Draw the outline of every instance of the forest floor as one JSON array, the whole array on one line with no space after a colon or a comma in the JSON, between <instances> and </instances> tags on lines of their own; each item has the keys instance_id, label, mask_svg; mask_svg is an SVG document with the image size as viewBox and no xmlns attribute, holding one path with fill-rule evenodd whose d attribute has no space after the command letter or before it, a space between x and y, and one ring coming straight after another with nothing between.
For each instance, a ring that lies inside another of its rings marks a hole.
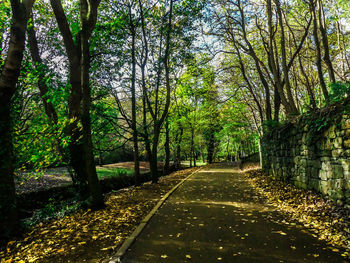
<instances>
[{"instance_id":1,"label":"forest floor","mask_svg":"<svg viewBox=\"0 0 350 263\"><path fill-rule=\"evenodd\" d=\"M71 178L66 167L58 167L56 168L50 168L40 173L31 173L29 172L21 174L15 181L16 185L16 190L17 194L46 190L50 188L73 184ZM121 163L108 164L96 167L97 171L99 177L109 176L114 174L115 176L119 172L128 172L132 173L134 166L134 162L119 162ZM140 162L140 173L150 172L149 162ZM162 163L159 163L159 166L162 166Z\"/></svg>"},{"instance_id":2,"label":"forest floor","mask_svg":"<svg viewBox=\"0 0 350 263\"><path fill-rule=\"evenodd\" d=\"M51 220L45 223L41 223L35 226L24 234L21 238L8 242L6 247L0 248L0 262L58 262L100 262L114 254L122 243L132 232L161 198L165 194L174 186L191 173L198 168L192 168L172 173L170 175L161 177L158 184L145 183L138 187L131 187L112 192L106 195L106 207L98 211L87 211L81 210L65 217Z\"/></svg>"},{"instance_id":3,"label":"forest floor","mask_svg":"<svg viewBox=\"0 0 350 263\"><path fill-rule=\"evenodd\" d=\"M265 194L263 185L253 184L254 178L258 181L262 178L247 175L246 172L225 164L216 164L206 167L193 175L172 194L152 218L121 260L122 263L139 262L280 262L346 262L346 249L339 244L330 243L320 239L322 232L313 231L314 226L291 217L277 205L281 202L286 202L298 197L299 191L283 188L269 188L271 197L274 191L290 190L292 195L297 195L287 200L275 202Z\"/></svg>"}]
</instances>

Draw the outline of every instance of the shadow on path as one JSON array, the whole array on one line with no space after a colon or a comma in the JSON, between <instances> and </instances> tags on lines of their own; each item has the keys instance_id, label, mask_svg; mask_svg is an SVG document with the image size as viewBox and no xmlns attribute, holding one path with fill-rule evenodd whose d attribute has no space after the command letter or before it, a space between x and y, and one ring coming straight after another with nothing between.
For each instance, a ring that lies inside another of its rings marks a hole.
<instances>
[{"instance_id":1,"label":"shadow on path","mask_svg":"<svg viewBox=\"0 0 350 263\"><path fill-rule=\"evenodd\" d=\"M275 211L273 207L266 204L264 200L244 179L243 174L228 165L216 164L205 168L195 174L178 189L173 194L158 211L122 259L122 263L151 262L199 262L203 263L210 262L345 262L340 255L328 249L326 243L318 240L299 225L292 222L287 222L283 215Z\"/></svg>"}]
</instances>

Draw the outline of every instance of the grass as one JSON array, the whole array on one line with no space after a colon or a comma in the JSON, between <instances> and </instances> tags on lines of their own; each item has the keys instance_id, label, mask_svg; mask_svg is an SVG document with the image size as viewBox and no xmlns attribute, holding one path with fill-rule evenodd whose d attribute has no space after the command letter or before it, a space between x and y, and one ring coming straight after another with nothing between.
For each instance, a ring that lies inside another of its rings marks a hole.
<instances>
[{"instance_id":1,"label":"grass","mask_svg":"<svg viewBox=\"0 0 350 263\"><path fill-rule=\"evenodd\" d=\"M133 171L129 169L121 168L111 168L97 167L97 174L99 179L102 178L110 177L114 177L122 175L127 175L131 176L133 173Z\"/></svg>"},{"instance_id":2,"label":"grass","mask_svg":"<svg viewBox=\"0 0 350 263\"><path fill-rule=\"evenodd\" d=\"M207 164L206 162L201 161L197 160L196 162L196 166L203 166ZM187 167L188 166L189 168L190 164L190 161L182 161L181 164ZM193 161L192 164L193 166Z\"/></svg>"}]
</instances>

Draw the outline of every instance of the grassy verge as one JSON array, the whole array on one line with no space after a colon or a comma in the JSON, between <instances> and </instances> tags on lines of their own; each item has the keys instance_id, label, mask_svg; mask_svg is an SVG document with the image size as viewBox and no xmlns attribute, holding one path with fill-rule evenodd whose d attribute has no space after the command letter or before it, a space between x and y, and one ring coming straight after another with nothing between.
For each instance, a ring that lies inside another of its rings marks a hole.
<instances>
[{"instance_id":1,"label":"grassy verge","mask_svg":"<svg viewBox=\"0 0 350 263\"><path fill-rule=\"evenodd\" d=\"M97 167L96 170L97 170L97 174L99 179L109 177L114 177L122 175L122 176L129 175L131 176L133 173L133 171L129 169L121 168L111 168Z\"/></svg>"},{"instance_id":2,"label":"grassy verge","mask_svg":"<svg viewBox=\"0 0 350 263\"><path fill-rule=\"evenodd\" d=\"M196 161L196 166L203 166L208 164L202 161ZM182 165L186 167L189 167L190 165L190 161L182 161L181 164ZM193 166L193 161L192 164Z\"/></svg>"}]
</instances>

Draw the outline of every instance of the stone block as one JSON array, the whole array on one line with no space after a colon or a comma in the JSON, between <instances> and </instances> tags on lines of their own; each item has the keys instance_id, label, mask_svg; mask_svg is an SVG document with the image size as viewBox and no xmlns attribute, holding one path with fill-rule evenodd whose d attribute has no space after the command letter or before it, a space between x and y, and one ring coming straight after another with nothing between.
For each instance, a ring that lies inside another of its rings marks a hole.
<instances>
[{"instance_id":1,"label":"stone block","mask_svg":"<svg viewBox=\"0 0 350 263\"><path fill-rule=\"evenodd\" d=\"M333 158L337 158L341 156L343 152L343 150L341 149L334 149L336 150L332 150L332 156Z\"/></svg>"},{"instance_id":2,"label":"stone block","mask_svg":"<svg viewBox=\"0 0 350 263\"><path fill-rule=\"evenodd\" d=\"M329 161L325 161L321 163L321 169L324 171L330 171L332 169L331 162Z\"/></svg>"},{"instance_id":3,"label":"stone block","mask_svg":"<svg viewBox=\"0 0 350 263\"><path fill-rule=\"evenodd\" d=\"M343 189L347 190L345 191L350 191L350 180L348 179L343 179Z\"/></svg>"},{"instance_id":4,"label":"stone block","mask_svg":"<svg viewBox=\"0 0 350 263\"><path fill-rule=\"evenodd\" d=\"M321 180L326 181L327 181L329 177L329 172L331 171L320 170L318 175Z\"/></svg>"},{"instance_id":5,"label":"stone block","mask_svg":"<svg viewBox=\"0 0 350 263\"><path fill-rule=\"evenodd\" d=\"M344 191L344 196L346 199L350 199L350 189L348 189ZM349 203L350 205L350 202Z\"/></svg>"},{"instance_id":6,"label":"stone block","mask_svg":"<svg viewBox=\"0 0 350 263\"><path fill-rule=\"evenodd\" d=\"M345 139L350 139L350 129L348 129L344 131L344 135Z\"/></svg>"},{"instance_id":7,"label":"stone block","mask_svg":"<svg viewBox=\"0 0 350 263\"><path fill-rule=\"evenodd\" d=\"M331 189L330 184L328 181L320 181L319 183L319 187L318 191L319 191L324 194L328 194L326 193Z\"/></svg>"},{"instance_id":8,"label":"stone block","mask_svg":"<svg viewBox=\"0 0 350 263\"><path fill-rule=\"evenodd\" d=\"M343 143L345 148L348 149L350 149L350 139L345 139Z\"/></svg>"},{"instance_id":9,"label":"stone block","mask_svg":"<svg viewBox=\"0 0 350 263\"><path fill-rule=\"evenodd\" d=\"M341 179L332 179L328 181L330 185L330 189L345 189L345 180Z\"/></svg>"},{"instance_id":10,"label":"stone block","mask_svg":"<svg viewBox=\"0 0 350 263\"><path fill-rule=\"evenodd\" d=\"M342 149L343 147L343 139L340 137L338 137L334 139L333 144L334 148L338 149Z\"/></svg>"},{"instance_id":11,"label":"stone block","mask_svg":"<svg viewBox=\"0 0 350 263\"><path fill-rule=\"evenodd\" d=\"M350 171L350 159L338 159L338 163L341 165L342 165L344 171Z\"/></svg>"},{"instance_id":12,"label":"stone block","mask_svg":"<svg viewBox=\"0 0 350 263\"><path fill-rule=\"evenodd\" d=\"M339 137L343 137L345 134L345 130L336 130L336 136Z\"/></svg>"},{"instance_id":13,"label":"stone block","mask_svg":"<svg viewBox=\"0 0 350 263\"><path fill-rule=\"evenodd\" d=\"M331 161L331 158L327 156L324 156L320 158L321 163L322 162L326 162Z\"/></svg>"},{"instance_id":14,"label":"stone block","mask_svg":"<svg viewBox=\"0 0 350 263\"><path fill-rule=\"evenodd\" d=\"M336 127L337 126L333 125L328 129L328 133L327 137L332 139L336 138L336 134L335 131Z\"/></svg>"},{"instance_id":15,"label":"stone block","mask_svg":"<svg viewBox=\"0 0 350 263\"><path fill-rule=\"evenodd\" d=\"M344 176L343 172L343 168L341 164L336 164L338 165L331 165L332 171L332 176L331 174L329 178L338 179L343 178Z\"/></svg>"},{"instance_id":16,"label":"stone block","mask_svg":"<svg viewBox=\"0 0 350 263\"><path fill-rule=\"evenodd\" d=\"M325 150L317 152L317 156L327 158L331 158L332 156L332 151L330 150Z\"/></svg>"},{"instance_id":17,"label":"stone block","mask_svg":"<svg viewBox=\"0 0 350 263\"><path fill-rule=\"evenodd\" d=\"M319 180L317 179L310 179L308 182L308 187L311 189L318 191L319 189Z\"/></svg>"},{"instance_id":18,"label":"stone block","mask_svg":"<svg viewBox=\"0 0 350 263\"><path fill-rule=\"evenodd\" d=\"M348 119L343 119L341 123L341 129L346 130L346 129L350 129L350 120Z\"/></svg>"},{"instance_id":19,"label":"stone block","mask_svg":"<svg viewBox=\"0 0 350 263\"><path fill-rule=\"evenodd\" d=\"M319 174L320 170L319 168L312 167L310 175L311 178L319 178Z\"/></svg>"},{"instance_id":20,"label":"stone block","mask_svg":"<svg viewBox=\"0 0 350 263\"><path fill-rule=\"evenodd\" d=\"M346 180L350 180L350 171L346 170L344 170L344 175L343 173L344 177L342 177Z\"/></svg>"}]
</instances>

